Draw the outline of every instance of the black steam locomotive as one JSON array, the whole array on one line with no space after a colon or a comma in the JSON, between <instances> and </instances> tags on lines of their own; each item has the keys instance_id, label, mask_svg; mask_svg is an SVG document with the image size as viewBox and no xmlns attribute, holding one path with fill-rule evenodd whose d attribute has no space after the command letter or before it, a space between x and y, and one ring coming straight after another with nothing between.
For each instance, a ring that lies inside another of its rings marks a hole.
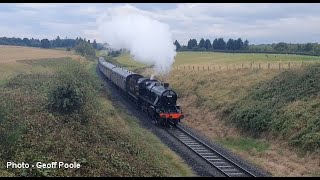
<instances>
[{"instance_id":1,"label":"black steam locomotive","mask_svg":"<svg viewBox=\"0 0 320 180\"><path fill-rule=\"evenodd\" d=\"M98 68L105 76L109 80L116 86L118 90L122 93L129 99L135 103L136 107L147 113L157 124L161 124L167 127L169 122L173 123L175 126L182 119L184 118L181 108L176 104L177 98L177 94L170 88L168 83L162 83L158 80L147 78L120 67L114 65L110 63L105 61L101 56L98 61Z\"/></svg>"}]
</instances>

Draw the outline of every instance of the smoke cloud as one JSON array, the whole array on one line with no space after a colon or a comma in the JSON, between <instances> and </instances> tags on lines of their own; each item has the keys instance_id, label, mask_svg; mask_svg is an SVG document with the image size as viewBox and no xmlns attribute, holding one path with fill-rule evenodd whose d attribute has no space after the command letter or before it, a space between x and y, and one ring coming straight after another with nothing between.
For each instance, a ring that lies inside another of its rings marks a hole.
<instances>
[{"instance_id":1,"label":"smoke cloud","mask_svg":"<svg viewBox=\"0 0 320 180\"><path fill-rule=\"evenodd\" d=\"M103 15L98 21L98 32L103 41L107 42L112 49L126 49L130 51L130 54L134 60L149 65L154 65L153 67L156 74L163 75L170 72L176 53L175 48L169 26L147 16L132 12L122 11L118 11L113 13Z\"/></svg>"}]
</instances>

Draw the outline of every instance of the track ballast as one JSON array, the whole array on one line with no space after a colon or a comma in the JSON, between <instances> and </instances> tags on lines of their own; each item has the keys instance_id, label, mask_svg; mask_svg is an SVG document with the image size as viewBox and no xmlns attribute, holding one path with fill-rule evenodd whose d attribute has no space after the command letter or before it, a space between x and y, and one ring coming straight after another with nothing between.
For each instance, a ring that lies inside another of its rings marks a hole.
<instances>
[{"instance_id":1,"label":"track ballast","mask_svg":"<svg viewBox=\"0 0 320 180\"><path fill-rule=\"evenodd\" d=\"M167 131L181 142L198 155L205 160L215 168L221 172L223 174L229 177L255 177L255 175L246 170L228 158L217 151L213 149L205 143L200 140L179 126L180 125L174 126L174 125L170 127L172 128L168 128Z\"/></svg>"}]
</instances>

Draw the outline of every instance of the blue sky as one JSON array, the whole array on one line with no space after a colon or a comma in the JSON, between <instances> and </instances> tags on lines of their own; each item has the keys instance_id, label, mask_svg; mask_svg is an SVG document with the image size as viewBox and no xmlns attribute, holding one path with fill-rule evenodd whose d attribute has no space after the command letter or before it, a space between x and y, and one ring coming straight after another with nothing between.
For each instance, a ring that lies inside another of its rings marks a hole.
<instances>
[{"instance_id":1,"label":"blue sky","mask_svg":"<svg viewBox=\"0 0 320 180\"><path fill-rule=\"evenodd\" d=\"M198 41L202 37L212 40L217 37L230 38L237 38L248 39L250 43L259 44L264 43L283 42L295 43L320 42L320 3L245 3L241 4L233 3L211 3L207 4L203 3L196 4L154 3L134 3L130 4L114 3L73 3L69 4L41 3L28 3L24 4L2 3L0 6L0 37L5 36L10 37L47 38L52 39L57 36L74 38L81 36L91 40L95 39L99 42L100 32L96 31L99 17L109 14L115 11L122 11L130 13L136 13L151 17L161 22L168 24L173 35L174 40L176 39L182 44L186 44L190 38L196 38Z\"/></svg>"}]
</instances>

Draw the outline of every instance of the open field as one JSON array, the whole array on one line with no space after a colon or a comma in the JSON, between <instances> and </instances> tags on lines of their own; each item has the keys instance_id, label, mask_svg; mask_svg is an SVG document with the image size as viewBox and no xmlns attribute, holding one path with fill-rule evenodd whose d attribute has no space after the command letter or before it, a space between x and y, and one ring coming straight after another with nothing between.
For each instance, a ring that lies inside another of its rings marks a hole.
<instances>
[{"instance_id":1,"label":"open field","mask_svg":"<svg viewBox=\"0 0 320 180\"><path fill-rule=\"evenodd\" d=\"M184 123L202 133L208 137L223 144L243 157L262 167L276 176L316 176L320 173L319 144L319 134L320 128L317 122L320 100L318 84L319 75L318 65L319 57L287 55L276 55L267 57L263 54L237 54L184 52L177 55L175 65L180 67L188 65L198 66L222 64L231 67L247 62L264 63L290 62L300 64L302 60L305 65L290 69L266 68L231 68L204 70L193 70L178 68L174 68L166 80L178 94L179 98L178 102L182 107L186 116ZM123 56L116 60L125 65L128 60ZM150 76L151 71L146 69L142 74ZM130 67L134 70L133 63L131 60ZM307 69L308 65L312 65L313 69ZM305 153L309 150L314 152ZM140 65L136 67L144 67Z\"/></svg>"},{"instance_id":2,"label":"open field","mask_svg":"<svg viewBox=\"0 0 320 180\"><path fill-rule=\"evenodd\" d=\"M230 64L253 63L263 63L286 62L298 62L305 61L303 62L320 60L320 57L314 56L291 55L281 54L265 54L243 53L228 53L208 52L178 52L177 57L176 55L174 66L192 64Z\"/></svg>"},{"instance_id":3,"label":"open field","mask_svg":"<svg viewBox=\"0 0 320 180\"><path fill-rule=\"evenodd\" d=\"M1 82L0 87L0 160L0 176L132 176L194 176L192 170L184 163L182 159L167 147L154 135L149 131L140 127L137 120L127 115L124 111L113 106L111 101L108 97L110 93L103 88L95 72L96 62L80 61L71 60L71 57L65 58L51 58L41 55L41 59L26 60L14 62L0 63ZM72 114L64 115L52 111L48 107L52 100L50 95L54 89L68 85L72 85L78 84L79 92L86 94L85 103L80 110ZM37 161L46 162L60 161L69 162L75 161L81 163L81 168L75 171L62 169L10 169L2 168L7 161L36 163Z\"/></svg>"},{"instance_id":4,"label":"open field","mask_svg":"<svg viewBox=\"0 0 320 180\"><path fill-rule=\"evenodd\" d=\"M71 52L61 50L45 49L28 47L18 46L8 46L0 45L0 63L16 61L17 60L37 59L50 58L73 57L71 58L81 58L78 56Z\"/></svg>"},{"instance_id":5,"label":"open field","mask_svg":"<svg viewBox=\"0 0 320 180\"><path fill-rule=\"evenodd\" d=\"M16 46L8 46L0 45L0 84L7 80L8 78L23 72L25 73L51 71L50 68L34 66L31 66L29 63L36 59L60 58L70 57L76 60L84 61L85 59L80 56L68 51L49 49L45 49L28 47Z\"/></svg>"},{"instance_id":6,"label":"open field","mask_svg":"<svg viewBox=\"0 0 320 180\"><path fill-rule=\"evenodd\" d=\"M243 53L236 54L228 53L206 52L178 52L173 65L173 70L198 71L218 71L234 69L238 70L243 69L274 69L278 70L291 69L298 69L304 67L309 64L315 64L320 63L320 57L318 56L289 55L283 54L265 54ZM117 58L117 62L121 65L131 70L135 70L140 68L147 67L147 66L141 63L134 61L132 57L131 58L129 54L125 54Z\"/></svg>"}]
</instances>

